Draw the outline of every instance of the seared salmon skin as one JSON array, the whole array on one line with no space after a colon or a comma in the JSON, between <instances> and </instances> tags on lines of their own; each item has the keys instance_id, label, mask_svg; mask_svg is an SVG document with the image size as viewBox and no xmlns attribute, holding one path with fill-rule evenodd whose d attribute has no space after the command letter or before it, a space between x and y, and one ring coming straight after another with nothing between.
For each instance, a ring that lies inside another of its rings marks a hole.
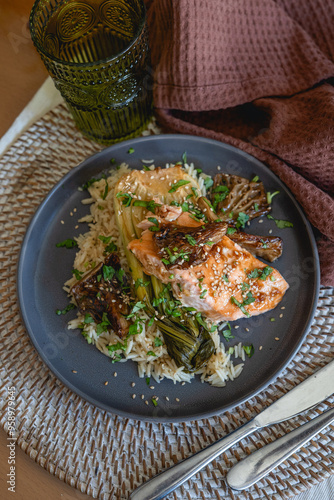
<instances>
[{"instance_id":1,"label":"seared salmon skin","mask_svg":"<svg viewBox=\"0 0 334 500\"><path fill-rule=\"evenodd\" d=\"M148 218L142 221L141 226L144 230L141 237L130 242L128 248L141 263L146 273L155 276L165 284L170 283L174 294L185 306L191 307L202 313L213 322L231 321L264 313L275 308L282 299L289 285L278 271L259 260L246 250L226 236L227 223L222 222L212 223L203 225L195 221L186 213L182 213L172 221L164 219L162 215L155 215L159 228L151 232Z\"/></svg>"}]
</instances>

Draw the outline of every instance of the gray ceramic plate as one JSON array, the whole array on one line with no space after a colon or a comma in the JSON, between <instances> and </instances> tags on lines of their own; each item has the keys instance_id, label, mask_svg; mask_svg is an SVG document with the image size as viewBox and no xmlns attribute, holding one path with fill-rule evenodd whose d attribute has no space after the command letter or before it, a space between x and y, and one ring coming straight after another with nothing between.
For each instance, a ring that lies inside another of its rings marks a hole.
<instances>
[{"instance_id":1,"label":"gray ceramic plate","mask_svg":"<svg viewBox=\"0 0 334 500\"><path fill-rule=\"evenodd\" d=\"M310 226L293 196L278 178L262 163L245 153L226 144L198 137L178 135L161 135L135 139L112 146L89 158L72 170L53 188L37 211L28 229L22 246L18 272L18 291L22 317L32 341L42 358L55 375L69 388L96 406L121 415L145 420L175 421L202 418L227 410L255 395L276 378L297 352L309 328L316 308L319 286L319 266L315 240ZM254 344L255 352L251 359L246 359L244 369L239 378L220 389L200 382L199 377L184 386L164 380L151 391L145 380L138 377L135 362L112 364L109 358L87 343L79 331L68 331L66 327L68 321L76 316L75 310L59 317L55 312L57 308L63 309L69 302L62 286L71 274L76 249L56 248L56 243L86 231L82 224L76 229L77 220L88 212L88 207L81 204L87 193L78 191L78 187L91 178L111 169L110 159L114 157L117 163L126 162L133 168L142 168L141 159L154 159L156 166L179 161L186 150L189 163L193 162L206 173L214 175L219 164L222 171L248 177L258 175L269 192L280 191L273 201L273 217L293 222L294 228L278 229L273 221L264 217L261 225L255 219L247 230L256 234L267 235L269 230L283 238L285 251L275 266L289 282L290 287L279 306L275 310L260 316L235 322L232 328L235 338L227 346L237 343ZM160 397L157 408L151 402L152 395ZM74 216L69 215L75 206L77 210ZM135 153L129 154L129 148L133 148Z\"/></svg>"}]
</instances>

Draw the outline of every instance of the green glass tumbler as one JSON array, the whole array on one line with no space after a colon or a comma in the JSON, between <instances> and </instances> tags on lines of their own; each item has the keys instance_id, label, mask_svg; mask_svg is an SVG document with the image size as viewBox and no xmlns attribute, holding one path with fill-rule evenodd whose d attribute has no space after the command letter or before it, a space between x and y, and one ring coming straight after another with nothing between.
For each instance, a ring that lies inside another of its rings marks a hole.
<instances>
[{"instance_id":1,"label":"green glass tumbler","mask_svg":"<svg viewBox=\"0 0 334 500\"><path fill-rule=\"evenodd\" d=\"M35 0L30 16L30 28L32 40L56 86L63 97L79 129L92 140L106 145L137 136L146 126L152 114L152 80L145 7L142 0Z\"/></svg>"}]
</instances>

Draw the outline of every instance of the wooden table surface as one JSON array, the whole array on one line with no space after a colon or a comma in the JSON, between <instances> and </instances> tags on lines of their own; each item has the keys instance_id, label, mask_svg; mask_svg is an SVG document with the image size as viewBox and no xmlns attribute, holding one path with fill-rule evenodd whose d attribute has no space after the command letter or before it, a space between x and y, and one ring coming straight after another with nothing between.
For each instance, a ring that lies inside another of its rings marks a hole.
<instances>
[{"instance_id":1,"label":"wooden table surface","mask_svg":"<svg viewBox=\"0 0 334 500\"><path fill-rule=\"evenodd\" d=\"M0 2L0 65L1 69L0 84L0 137L4 134L47 77L47 73L31 41L28 29L28 20L33 0L13 0ZM9 491L6 476L9 471L7 437L4 431L0 429L0 496L1 500L13 499L18 500L58 500L87 499L91 498L68 485L49 473L36 463L17 446L15 451L16 483L15 494Z\"/></svg>"}]
</instances>

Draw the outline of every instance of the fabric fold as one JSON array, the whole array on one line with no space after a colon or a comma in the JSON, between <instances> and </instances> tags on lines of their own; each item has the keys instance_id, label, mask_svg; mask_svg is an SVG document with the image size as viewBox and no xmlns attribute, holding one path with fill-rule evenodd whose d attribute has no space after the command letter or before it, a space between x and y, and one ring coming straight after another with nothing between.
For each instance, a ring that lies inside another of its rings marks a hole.
<instances>
[{"instance_id":1,"label":"fabric fold","mask_svg":"<svg viewBox=\"0 0 334 500\"><path fill-rule=\"evenodd\" d=\"M285 182L302 206L310 222L322 233L318 240L323 285L334 285L334 86L334 33L330 19L334 19L334 5L321 0L298 0L292 3L287 0L161 0L146 0L154 76L154 100L158 122L167 131L205 136L231 144L249 153L262 161Z\"/></svg>"}]
</instances>

